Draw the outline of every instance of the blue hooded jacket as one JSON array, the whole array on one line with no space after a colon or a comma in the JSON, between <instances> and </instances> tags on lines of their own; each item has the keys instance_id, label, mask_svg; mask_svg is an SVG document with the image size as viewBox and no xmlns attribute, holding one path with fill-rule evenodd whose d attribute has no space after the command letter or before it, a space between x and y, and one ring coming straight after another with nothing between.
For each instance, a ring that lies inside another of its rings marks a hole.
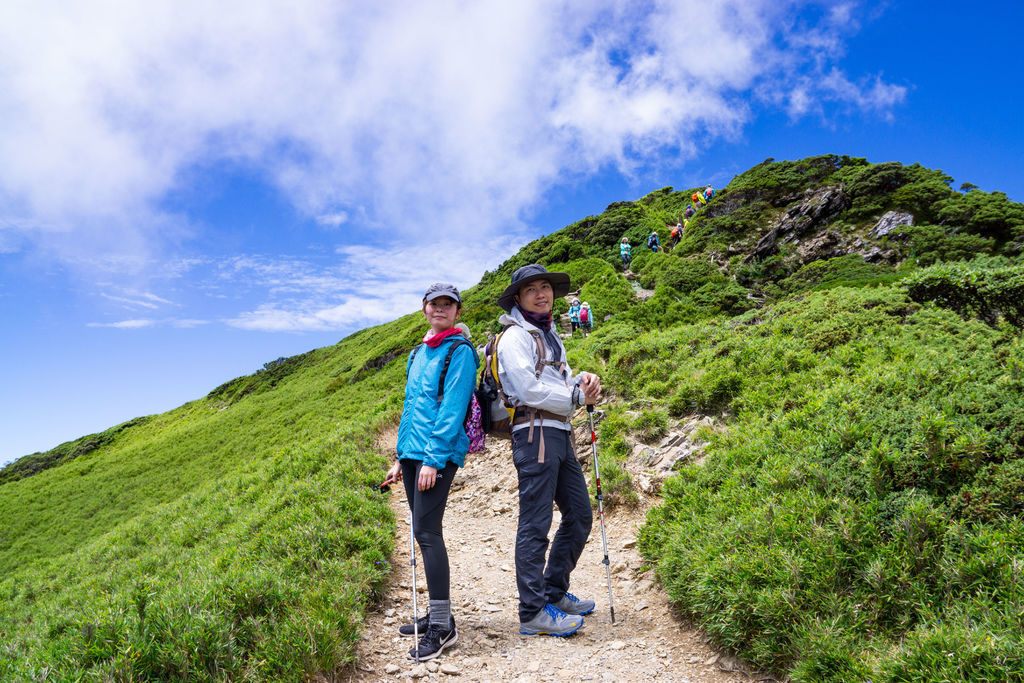
<instances>
[{"instance_id":1,"label":"blue hooded jacket","mask_svg":"<svg viewBox=\"0 0 1024 683\"><path fill-rule=\"evenodd\" d=\"M464 427L467 410L476 381L478 358L472 344L462 344L454 351L445 379L442 404L438 404L438 386L445 358L451 344L462 337L457 335L443 339L436 349L423 344L407 362L407 378L404 405L400 423L396 449L398 457L420 461L439 470L451 462L463 467L469 443Z\"/></svg>"}]
</instances>

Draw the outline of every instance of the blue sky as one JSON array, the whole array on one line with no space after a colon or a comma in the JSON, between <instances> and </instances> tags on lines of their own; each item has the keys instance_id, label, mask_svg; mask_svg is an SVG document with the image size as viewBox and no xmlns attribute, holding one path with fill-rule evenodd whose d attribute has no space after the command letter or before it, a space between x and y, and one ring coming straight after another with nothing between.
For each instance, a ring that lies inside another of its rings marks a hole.
<instances>
[{"instance_id":1,"label":"blue sky","mask_svg":"<svg viewBox=\"0 0 1024 683\"><path fill-rule=\"evenodd\" d=\"M415 310L425 285L440 278L467 287L530 239L662 186L725 185L733 176L768 157L791 159L830 152L924 165L1022 202L1022 63L1019 34L1024 12L1015 2L970 8L950 2L786 2L771 0L680 2L494 2L370 3L159 0L143 3L83 2L6 3L0 10L0 346L4 361L0 408L0 463L197 398L226 380L257 370L267 361L333 343L354 330Z\"/></svg>"}]
</instances>

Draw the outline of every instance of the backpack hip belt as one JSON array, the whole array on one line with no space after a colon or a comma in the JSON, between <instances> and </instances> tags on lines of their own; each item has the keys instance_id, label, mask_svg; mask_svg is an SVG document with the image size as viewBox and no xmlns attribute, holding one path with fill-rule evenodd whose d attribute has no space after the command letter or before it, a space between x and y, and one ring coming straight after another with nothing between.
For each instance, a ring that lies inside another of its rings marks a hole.
<instances>
[{"instance_id":1,"label":"backpack hip belt","mask_svg":"<svg viewBox=\"0 0 1024 683\"><path fill-rule=\"evenodd\" d=\"M517 408L512 420L512 426L523 424L529 422L529 429L527 443L532 444L534 439L534 430L539 420L547 419L556 420L560 422L568 422L570 417L557 414L552 412L526 406ZM545 451L545 438L541 430L540 439L540 443L538 449L538 462L543 464Z\"/></svg>"}]
</instances>

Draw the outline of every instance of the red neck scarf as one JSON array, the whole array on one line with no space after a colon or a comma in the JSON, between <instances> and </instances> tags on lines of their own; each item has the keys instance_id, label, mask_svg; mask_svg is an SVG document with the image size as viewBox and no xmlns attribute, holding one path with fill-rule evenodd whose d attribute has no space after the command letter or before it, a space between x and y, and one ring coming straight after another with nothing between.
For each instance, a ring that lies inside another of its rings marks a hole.
<instances>
[{"instance_id":1,"label":"red neck scarf","mask_svg":"<svg viewBox=\"0 0 1024 683\"><path fill-rule=\"evenodd\" d=\"M461 334L461 329L454 327L424 339L424 341L430 348L437 348L444 339L457 334Z\"/></svg>"}]
</instances>

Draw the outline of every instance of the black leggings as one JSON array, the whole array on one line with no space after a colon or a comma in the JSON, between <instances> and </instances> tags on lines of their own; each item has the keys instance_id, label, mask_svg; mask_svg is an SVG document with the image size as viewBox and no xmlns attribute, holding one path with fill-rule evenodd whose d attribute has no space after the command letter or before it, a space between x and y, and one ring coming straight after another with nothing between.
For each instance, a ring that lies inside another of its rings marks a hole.
<instances>
[{"instance_id":1,"label":"black leggings","mask_svg":"<svg viewBox=\"0 0 1024 683\"><path fill-rule=\"evenodd\" d=\"M420 548L430 600L450 600L450 575L448 558L442 532L442 521L449 491L458 466L450 462L445 468L438 470L435 485L426 491L419 491L417 485L418 475L423 461L407 459L401 459L403 482L413 515L414 535Z\"/></svg>"}]
</instances>

